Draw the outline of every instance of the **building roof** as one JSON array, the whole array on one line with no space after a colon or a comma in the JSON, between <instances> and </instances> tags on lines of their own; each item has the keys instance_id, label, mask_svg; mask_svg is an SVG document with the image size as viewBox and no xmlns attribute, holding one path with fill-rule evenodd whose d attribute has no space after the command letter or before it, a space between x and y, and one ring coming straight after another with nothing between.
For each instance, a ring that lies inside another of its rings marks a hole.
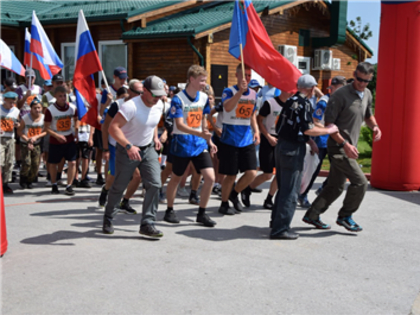
<instances>
[{"instance_id":1,"label":"building roof","mask_svg":"<svg viewBox=\"0 0 420 315\"><path fill-rule=\"evenodd\" d=\"M372 50L365 42L362 38L361 38L353 31L348 27L347 26L347 31L356 38L356 39L365 49L369 51L371 55L373 55L373 51Z\"/></svg>"},{"instance_id":2,"label":"building roof","mask_svg":"<svg viewBox=\"0 0 420 315\"><path fill-rule=\"evenodd\" d=\"M235 2L231 1L227 2L223 1L214 1L195 8L154 21L148 24L146 28L138 27L123 33L122 39L147 38L185 36L193 36L197 34L224 24L231 22ZM282 1L254 1L253 4L258 13L266 9L272 9L295 1Z\"/></svg>"},{"instance_id":3,"label":"building roof","mask_svg":"<svg viewBox=\"0 0 420 315\"><path fill-rule=\"evenodd\" d=\"M120 19L124 19L134 14L156 10L177 3L184 1L162 0L146 0L138 1L134 0L126 1L113 0L105 1L74 1L58 0L54 1L36 0L31 1L11 0L1 1L1 10L2 24L6 25L23 26L31 23L32 15L32 11L35 10L38 18L42 24L50 24L75 23L77 20L79 11L83 10L85 16L88 21L99 20L103 21Z\"/></svg>"}]
</instances>

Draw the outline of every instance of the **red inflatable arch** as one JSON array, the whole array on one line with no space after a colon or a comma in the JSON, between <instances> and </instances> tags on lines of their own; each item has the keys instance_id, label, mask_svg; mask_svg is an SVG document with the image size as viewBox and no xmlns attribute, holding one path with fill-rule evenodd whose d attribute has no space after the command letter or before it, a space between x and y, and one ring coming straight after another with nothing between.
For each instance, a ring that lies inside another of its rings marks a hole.
<instances>
[{"instance_id":1,"label":"red inflatable arch","mask_svg":"<svg viewBox=\"0 0 420 315\"><path fill-rule=\"evenodd\" d=\"M376 102L375 115L382 132L382 140L373 144L371 179L371 185L377 188L391 190L407 191L420 189L420 53L420 1L381 1L381 18L376 95Z\"/></svg>"}]
</instances>

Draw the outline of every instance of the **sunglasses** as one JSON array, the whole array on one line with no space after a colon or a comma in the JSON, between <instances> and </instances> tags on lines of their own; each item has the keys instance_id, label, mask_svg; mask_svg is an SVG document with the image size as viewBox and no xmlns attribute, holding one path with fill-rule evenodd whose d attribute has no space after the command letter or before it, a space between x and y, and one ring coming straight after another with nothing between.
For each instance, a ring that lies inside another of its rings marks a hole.
<instances>
[{"instance_id":1,"label":"sunglasses","mask_svg":"<svg viewBox=\"0 0 420 315\"><path fill-rule=\"evenodd\" d=\"M356 76L356 80L363 83L369 83L373 80L366 80Z\"/></svg>"},{"instance_id":2,"label":"sunglasses","mask_svg":"<svg viewBox=\"0 0 420 315\"><path fill-rule=\"evenodd\" d=\"M138 95L142 95L144 93L141 91L137 91L131 88L129 88L132 92Z\"/></svg>"}]
</instances>

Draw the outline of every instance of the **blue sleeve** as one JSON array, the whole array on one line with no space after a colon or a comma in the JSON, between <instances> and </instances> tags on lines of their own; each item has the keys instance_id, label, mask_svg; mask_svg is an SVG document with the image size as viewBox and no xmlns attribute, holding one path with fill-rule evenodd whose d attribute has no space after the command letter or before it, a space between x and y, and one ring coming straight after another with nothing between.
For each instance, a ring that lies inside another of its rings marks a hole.
<instances>
[{"instance_id":1,"label":"blue sleeve","mask_svg":"<svg viewBox=\"0 0 420 315\"><path fill-rule=\"evenodd\" d=\"M222 96L222 104L227 100L231 98L232 98L233 94L231 90L229 88L225 88L227 89L224 89Z\"/></svg>"},{"instance_id":2,"label":"blue sleeve","mask_svg":"<svg viewBox=\"0 0 420 315\"><path fill-rule=\"evenodd\" d=\"M211 109L210 107L209 100L207 100L206 104L203 110L203 115L208 114L210 114Z\"/></svg>"},{"instance_id":3,"label":"blue sleeve","mask_svg":"<svg viewBox=\"0 0 420 315\"><path fill-rule=\"evenodd\" d=\"M182 104L180 99L175 95L172 99L171 103L171 107L169 113L169 117L172 118L178 118L183 117Z\"/></svg>"},{"instance_id":4,"label":"blue sleeve","mask_svg":"<svg viewBox=\"0 0 420 315\"><path fill-rule=\"evenodd\" d=\"M280 90L276 88L274 93L274 97L277 97L281 95L281 91Z\"/></svg>"},{"instance_id":5,"label":"blue sleeve","mask_svg":"<svg viewBox=\"0 0 420 315\"><path fill-rule=\"evenodd\" d=\"M313 117L317 119L322 120L322 119L324 115L327 104L326 103L324 100L322 100L317 103L317 104L313 114Z\"/></svg>"}]
</instances>

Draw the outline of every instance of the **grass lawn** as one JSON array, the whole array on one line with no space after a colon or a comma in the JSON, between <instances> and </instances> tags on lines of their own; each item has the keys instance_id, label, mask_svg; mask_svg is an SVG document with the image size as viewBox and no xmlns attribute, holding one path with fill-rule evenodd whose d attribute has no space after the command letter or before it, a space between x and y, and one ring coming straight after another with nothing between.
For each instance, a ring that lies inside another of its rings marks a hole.
<instances>
[{"instance_id":1,"label":"grass lawn","mask_svg":"<svg viewBox=\"0 0 420 315\"><path fill-rule=\"evenodd\" d=\"M359 165L362 165L362 169L364 173L370 173L371 171L371 150L370 146L366 143L362 137L359 140L358 145L359 157L357 160ZM322 170L328 170L330 169L330 165L328 157L326 157L323 161Z\"/></svg>"}]
</instances>

